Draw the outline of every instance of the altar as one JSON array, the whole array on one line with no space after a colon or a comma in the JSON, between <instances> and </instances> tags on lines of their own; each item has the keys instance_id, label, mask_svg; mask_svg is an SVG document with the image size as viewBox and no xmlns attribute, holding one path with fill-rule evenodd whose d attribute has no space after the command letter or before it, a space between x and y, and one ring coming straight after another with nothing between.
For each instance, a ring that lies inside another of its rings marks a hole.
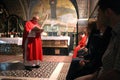
<instances>
[{"instance_id":1,"label":"altar","mask_svg":"<svg viewBox=\"0 0 120 80\"><path fill-rule=\"evenodd\" d=\"M68 55L68 51L70 43L70 37L68 36L42 36L41 39L42 39L43 53L45 55ZM3 37L4 38L0 38L0 53L14 54L16 53L19 54L17 53L22 53L22 46L21 48L22 42L22 38L20 37L11 38ZM16 49L18 50L15 50Z\"/></svg>"},{"instance_id":2,"label":"altar","mask_svg":"<svg viewBox=\"0 0 120 80\"><path fill-rule=\"evenodd\" d=\"M5 37L1 38L0 39L0 54L19 54L23 53L22 46L22 38L18 37L14 38L10 38Z\"/></svg>"},{"instance_id":3,"label":"altar","mask_svg":"<svg viewBox=\"0 0 120 80\"><path fill-rule=\"evenodd\" d=\"M68 36L48 36L46 37L42 37L43 43L42 42L43 50L43 54L48 55L68 55L70 42L70 37Z\"/></svg>"},{"instance_id":4,"label":"altar","mask_svg":"<svg viewBox=\"0 0 120 80\"><path fill-rule=\"evenodd\" d=\"M3 37L4 38L0 38L0 44L11 44L22 45L22 38L20 37L11 38Z\"/></svg>"}]
</instances>

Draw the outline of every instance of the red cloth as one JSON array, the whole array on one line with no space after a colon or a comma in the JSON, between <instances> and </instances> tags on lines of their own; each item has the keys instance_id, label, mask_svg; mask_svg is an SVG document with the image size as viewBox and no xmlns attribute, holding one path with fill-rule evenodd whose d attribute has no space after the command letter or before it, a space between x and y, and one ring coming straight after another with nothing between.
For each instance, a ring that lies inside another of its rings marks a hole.
<instances>
[{"instance_id":1,"label":"red cloth","mask_svg":"<svg viewBox=\"0 0 120 80\"><path fill-rule=\"evenodd\" d=\"M72 57L75 58L76 58L78 51L79 50L84 47L85 47L87 39L87 36L83 36L85 37L81 37L83 38L79 41L78 46L77 45L74 49L74 52Z\"/></svg>"},{"instance_id":2,"label":"red cloth","mask_svg":"<svg viewBox=\"0 0 120 80\"><path fill-rule=\"evenodd\" d=\"M35 37L28 37L28 35L32 29L33 29L35 25L40 26L38 23L34 23L31 19L31 21L26 22L24 29L23 38L23 44L22 45L23 49L23 53L24 59L26 59L28 61L37 60L41 60L42 61L43 60L42 45L41 34L40 36L41 33L40 32L36 32L35 35Z\"/></svg>"}]
</instances>

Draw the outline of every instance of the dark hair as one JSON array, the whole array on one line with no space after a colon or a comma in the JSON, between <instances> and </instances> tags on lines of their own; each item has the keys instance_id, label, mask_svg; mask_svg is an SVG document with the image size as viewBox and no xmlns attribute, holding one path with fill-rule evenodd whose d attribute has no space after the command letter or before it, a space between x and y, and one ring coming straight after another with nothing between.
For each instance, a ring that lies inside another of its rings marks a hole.
<instances>
[{"instance_id":1,"label":"dark hair","mask_svg":"<svg viewBox=\"0 0 120 80\"><path fill-rule=\"evenodd\" d=\"M90 21L89 20L88 25L87 29L91 32L88 32L88 36L89 35L93 33L96 32L97 28L97 26L96 21Z\"/></svg>"},{"instance_id":2,"label":"dark hair","mask_svg":"<svg viewBox=\"0 0 120 80\"><path fill-rule=\"evenodd\" d=\"M99 8L103 11L104 11L109 8L112 10L118 15L120 14L120 0L99 0L98 3Z\"/></svg>"},{"instance_id":3,"label":"dark hair","mask_svg":"<svg viewBox=\"0 0 120 80\"><path fill-rule=\"evenodd\" d=\"M97 28L97 26L96 21L92 21L88 22L88 28L91 30L96 30Z\"/></svg>"},{"instance_id":4,"label":"dark hair","mask_svg":"<svg viewBox=\"0 0 120 80\"><path fill-rule=\"evenodd\" d=\"M77 34L81 35L86 34L84 32L80 32Z\"/></svg>"}]
</instances>

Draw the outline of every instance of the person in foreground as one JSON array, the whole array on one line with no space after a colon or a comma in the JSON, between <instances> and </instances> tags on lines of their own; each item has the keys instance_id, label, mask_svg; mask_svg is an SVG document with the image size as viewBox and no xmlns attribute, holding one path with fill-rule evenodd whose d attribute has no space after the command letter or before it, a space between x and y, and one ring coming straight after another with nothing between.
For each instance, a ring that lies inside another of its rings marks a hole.
<instances>
[{"instance_id":1,"label":"person in foreground","mask_svg":"<svg viewBox=\"0 0 120 80\"><path fill-rule=\"evenodd\" d=\"M32 20L26 22L24 29L23 37L23 41L22 45L23 49L23 56L24 60L25 68L26 69L31 71L33 67L34 68L38 68L41 66L39 64L41 63L39 62L43 60L42 47L41 33L43 32L43 28L42 30L41 27L38 23L39 17L38 16L34 16L32 19Z\"/></svg>"},{"instance_id":2,"label":"person in foreground","mask_svg":"<svg viewBox=\"0 0 120 80\"><path fill-rule=\"evenodd\" d=\"M76 80L120 80L120 7L119 9L120 5L120 0L99 0L98 3L99 8L98 11L98 20L100 20L111 27L112 27L112 35L109 45L102 58L102 61L103 65L100 71L97 73L92 74L77 78Z\"/></svg>"}]
</instances>

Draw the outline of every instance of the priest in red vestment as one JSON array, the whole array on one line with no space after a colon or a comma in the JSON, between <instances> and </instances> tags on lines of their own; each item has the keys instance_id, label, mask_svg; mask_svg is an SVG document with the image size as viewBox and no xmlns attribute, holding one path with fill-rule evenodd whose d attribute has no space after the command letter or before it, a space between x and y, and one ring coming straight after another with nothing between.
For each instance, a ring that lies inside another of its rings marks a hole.
<instances>
[{"instance_id":1,"label":"priest in red vestment","mask_svg":"<svg viewBox=\"0 0 120 80\"><path fill-rule=\"evenodd\" d=\"M23 45L22 43L23 51L23 55L25 67L25 69L30 70L32 70L32 68L39 68L40 66L40 61L44 60L43 59L42 46L41 34L43 30L42 28L41 30L41 27L38 22L39 21L39 17L37 16L36 16L32 18L32 20L26 22L24 29L23 38Z\"/></svg>"}]
</instances>

